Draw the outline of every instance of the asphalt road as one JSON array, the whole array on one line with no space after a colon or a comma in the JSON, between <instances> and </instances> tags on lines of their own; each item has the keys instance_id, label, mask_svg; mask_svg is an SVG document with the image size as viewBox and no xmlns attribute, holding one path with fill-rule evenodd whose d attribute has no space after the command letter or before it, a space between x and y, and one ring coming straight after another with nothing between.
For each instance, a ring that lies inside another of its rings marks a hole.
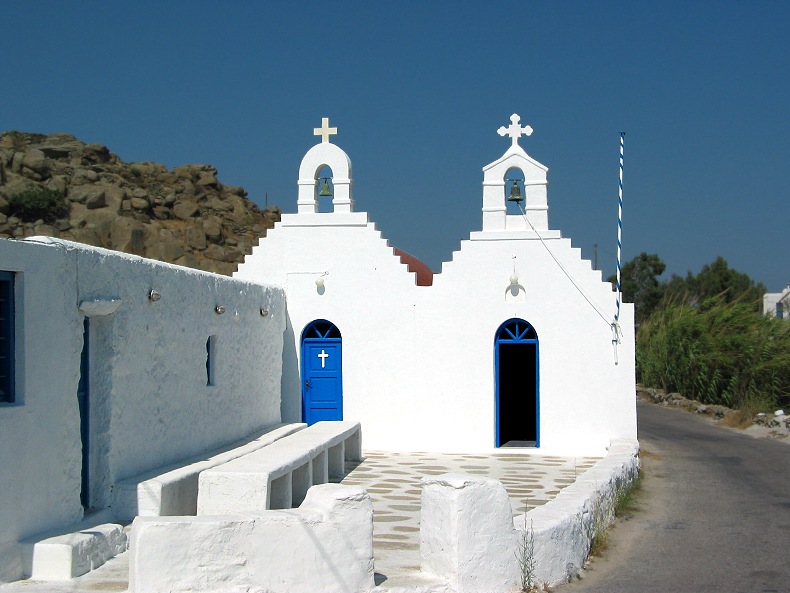
<instances>
[{"instance_id":1,"label":"asphalt road","mask_svg":"<svg viewBox=\"0 0 790 593\"><path fill-rule=\"evenodd\" d=\"M756 438L716 426L690 413L640 402L638 406L639 439L643 449L644 481L638 509L630 519L618 522L608 537L609 546L602 558L594 559L583 580L560 588L558 593L649 593L692 592L697 593L790 592L790 444Z\"/></svg>"}]
</instances>

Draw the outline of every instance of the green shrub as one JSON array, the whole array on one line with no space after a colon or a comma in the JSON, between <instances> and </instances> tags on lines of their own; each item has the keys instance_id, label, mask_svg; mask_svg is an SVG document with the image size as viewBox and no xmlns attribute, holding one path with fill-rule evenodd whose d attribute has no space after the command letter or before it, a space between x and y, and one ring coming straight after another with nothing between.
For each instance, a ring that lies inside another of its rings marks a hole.
<instances>
[{"instance_id":1,"label":"green shrub","mask_svg":"<svg viewBox=\"0 0 790 593\"><path fill-rule=\"evenodd\" d=\"M9 215L18 217L24 221L33 222L42 219L46 222L53 222L57 219L67 217L70 211L69 203L59 191L40 188L27 190L18 193L11 196L8 201Z\"/></svg>"},{"instance_id":2,"label":"green shrub","mask_svg":"<svg viewBox=\"0 0 790 593\"><path fill-rule=\"evenodd\" d=\"M656 386L708 404L720 404L741 409L752 407L758 402L764 406L781 406L790 404L790 323L755 313L753 303L745 301L728 303L721 297L712 297L697 307L682 303L669 303L655 311L639 328L637 335L637 363L640 380L643 384Z\"/></svg>"}]
</instances>

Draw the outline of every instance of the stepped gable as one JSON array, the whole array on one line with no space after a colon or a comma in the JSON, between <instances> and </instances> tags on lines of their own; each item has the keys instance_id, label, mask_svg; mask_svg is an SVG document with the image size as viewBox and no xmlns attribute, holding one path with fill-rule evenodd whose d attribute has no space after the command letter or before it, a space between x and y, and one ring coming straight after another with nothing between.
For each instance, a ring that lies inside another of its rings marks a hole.
<instances>
[{"instance_id":1,"label":"stepped gable","mask_svg":"<svg viewBox=\"0 0 790 593\"><path fill-rule=\"evenodd\" d=\"M104 145L83 142L68 134L40 134L11 131L0 133L0 238L22 238L39 235L61 238L226 275L232 274L238 265L280 217L280 209L275 206L262 210L248 199L244 188L226 185L219 180L217 168L206 164L189 164L170 169L152 161L126 163ZM14 197L26 191L40 192L48 189L65 198L65 207L51 216L22 214L15 207Z\"/></svg>"},{"instance_id":2,"label":"stepped gable","mask_svg":"<svg viewBox=\"0 0 790 593\"><path fill-rule=\"evenodd\" d=\"M408 271L416 275L416 286L431 286L433 283L433 271L423 262L414 256L404 251L397 248L393 248L394 255L400 258L400 262L408 266Z\"/></svg>"}]
</instances>

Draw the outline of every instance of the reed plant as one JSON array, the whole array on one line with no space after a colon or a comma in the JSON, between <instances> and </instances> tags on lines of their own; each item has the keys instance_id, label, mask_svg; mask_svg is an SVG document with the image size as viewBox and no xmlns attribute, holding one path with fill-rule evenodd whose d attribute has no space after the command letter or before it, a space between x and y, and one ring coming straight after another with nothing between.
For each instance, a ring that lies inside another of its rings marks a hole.
<instances>
[{"instance_id":1,"label":"reed plant","mask_svg":"<svg viewBox=\"0 0 790 593\"><path fill-rule=\"evenodd\" d=\"M728 302L720 295L708 299L699 305L691 305L682 299L663 303L639 328L637 335L637 364L640 381L644 384L663 388L668 392L680 392L683 396L708 404L719 404L740 409L755 410L790 405L790 323L756 313L754 303L744 301Z\"/></svg>"}]
</instances>

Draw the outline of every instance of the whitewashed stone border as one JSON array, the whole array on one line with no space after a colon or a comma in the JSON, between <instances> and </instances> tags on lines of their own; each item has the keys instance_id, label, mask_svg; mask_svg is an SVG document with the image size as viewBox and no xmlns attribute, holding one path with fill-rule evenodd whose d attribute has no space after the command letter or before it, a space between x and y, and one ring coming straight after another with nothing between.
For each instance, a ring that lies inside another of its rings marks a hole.
<instances>
[{"instance_id":1,"label":"whitewashed stone border","mask_svg":"<svg viewBox=\"0 0 790 593\"><path fill-rule=\"evenodd\" d=\"M323 484L311 487L300 509L262 511L254 514L188 517L137 517L133 523L130 550L130 593L184 593L196 591L291 593L364 593L374 587L372 502L368 494L360 487L335 484Z\"/></svg>"},{"instance_id":2,"label":"whitewashed stone border","mask_svg":"<svg viewBox=\"0 0 790 593\"><path fill-rule=\"evenodd\" d=\"M421 569L446 580L456 593L503 593L518 589L521 575L517 559L525 528L532 530L533 539L534 581L552 586L564 582L579 572L589 553L592 539L597 529L612 522L617 493L632 483L639 471L638 442L630 440L616 440L611 443L607 455L548 503L511 519L511 508L507 493L501 483L487 478L452 473L422 479L421 542Z\"/></svg>"}]
</instances>

